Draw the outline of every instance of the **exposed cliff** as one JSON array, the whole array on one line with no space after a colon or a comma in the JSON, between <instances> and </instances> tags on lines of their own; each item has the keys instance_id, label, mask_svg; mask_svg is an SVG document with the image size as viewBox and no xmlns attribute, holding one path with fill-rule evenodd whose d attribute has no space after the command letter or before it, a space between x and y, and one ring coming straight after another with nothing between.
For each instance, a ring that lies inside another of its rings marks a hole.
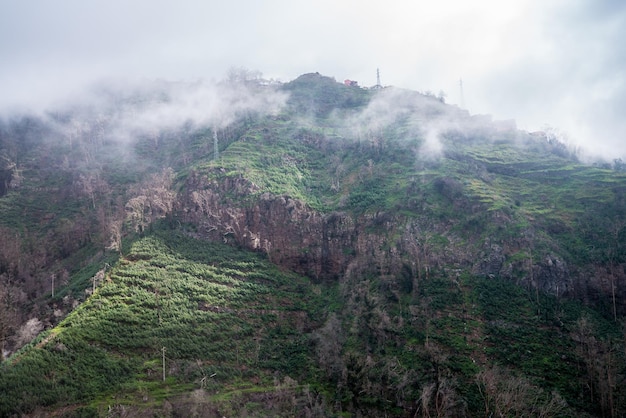
<instances>
[{"instance_id":1,"label":"exposed cliff","mask_svg":"<svg viewBox=\"0 0 626 418\"><path fill-rule=\"evenodd\" d=\"M260 191L258 186L239 175L227 177L223 169L215 169L210 177L193 172L183 186L176 210L182 221L196 226L195 235L204 239L234 244L240 247L265 253L271 261L285 268L319 280L336 280L348 274L395 276L406 268L415 279L422 275L467 270L482 276L512 280L527 287L538 287L540 291L557 296L572 295L573 282L579 281L577 273L572 273L563 259L550 253L535 258L529 253L520 260L520 237L512 237L511 241L503 241L500 236L487 237L483 245L475 245L457 236L453 231L454 222L439 223L387 211L356 213L349 211L334 211L323 213L296 199ZM525 245L533 245L533 241L525 241ZM493 214L495 223L499 215Z\"/></svg>"}]
</instances>

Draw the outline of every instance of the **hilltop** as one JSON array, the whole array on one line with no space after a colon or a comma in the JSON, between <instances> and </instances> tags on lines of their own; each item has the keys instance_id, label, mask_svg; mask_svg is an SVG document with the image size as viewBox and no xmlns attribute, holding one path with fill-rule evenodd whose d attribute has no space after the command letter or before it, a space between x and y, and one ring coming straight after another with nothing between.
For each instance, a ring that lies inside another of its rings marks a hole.
<instances>
[{"instance_id":1,"label":"hilltop","mask_svg":"<svg viewBox=\"0 0 626 418\"><path fill-rule=\"evenodd\" d=\"M442 98L398 88L362 89L313 72L284 84L269 84L239 76L217 84L159 82L136 87L100 86L81 101L42 115L23 115L5 119L0 128L0 335L5 356L0 377L0 415L119 416L181 415L186 416L490 416L618 416L626 410L622 383L625 370L623 320L626 310L626 175L619 164L582 164L573 151L549 133L529 133L445 103Z\"/></svg>"}]
</instances>

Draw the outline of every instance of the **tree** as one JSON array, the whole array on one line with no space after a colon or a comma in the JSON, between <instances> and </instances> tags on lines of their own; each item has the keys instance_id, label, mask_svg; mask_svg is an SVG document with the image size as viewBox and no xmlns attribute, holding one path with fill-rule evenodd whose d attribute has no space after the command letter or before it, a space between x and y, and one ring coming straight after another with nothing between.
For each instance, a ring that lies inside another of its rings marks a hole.
<instances>
[{"instance_id":1,"label":"tree","mask_svg":"<svg viewBox=\"0 0 626 418\"><path fill-rule=\"evenodd\" d=\"M20 262L22 254L21 248L22 246L21 239L11 230L4 228L0 228L0 351L0 357L5 350L8 339L12 335L19 323L18 310L18 302L20 290L18 284L18 280L20 272Z\"/></svg>"},{"instance_id":2,"label":"tree","mask_svg":"<svg viewBox=\"0 0 626 418\"><path fill-rule=\"evenodd\" d=\"M451 380L444 379L438 382L427 383L422 388L419 403L418 413L423 417L442 417L459 416L463 415L463 406Z\"/></svg>"},{"instance_id":3,"label":"tree","mask_svg":"<svg viewBox=\"0 0 626 418\"><path fill-rule=\"evenodd\" d=\"M15 297L11 293L15 291L7 282L11 282L8 279L6 274L0 274L0 359L3 358L6 348L6 344L9 338L13 333L18 323L17 306L14 302Z\"/></svg>"},{"instance_id":4,"label":"tree","mask_svg":"<svg viewBox=\"0 0 626 418\"><path fill-rule=\"evenodd\" d=\"M341 355L345 338L344 332L340 321L334 313L331 313L323 327L318 330L314 333L314 339L316 343L316 352L320 366L326 372L327 376L334 380L338 380L345 366L344 365Z\"/></svg>"},{"instance_id":5,"label":"tree","mask_svg":"<svg viewBox=\"0 0 626 418\"><path fill-rule=\"evenodd\" d=\"M610 340L604 341L596 338L594 326L588 318L584 316L577 321L576 326L572 334L572 338L576 344L575 352L579 357L584 365L585 371L585 380L583 384L583 390L589 398L591 404L599 405L603 415L613 417L618 416L618 406L617 398L618 380L617 347Z\"/></svg>"},{"instance_id":6,"label":"tree","mask_svg":"<svg viewBox=\"0 0 626 418\"><path fill-rule=\"evenodd\" d=\"M127 214L127 220L136 232L142 232L151 222L165 217L172 211L176 195L171 189L173 178L173 171L170 167L159 173L154 174L146 180L131 188L129 193L131 197L127 202L125 206Z\"/></svg>"},{"instance_id":7,"label":"tree","mask_svg":"<svg viewBox=\"0 0 626 418\"><path fill-rule=\"evenodd\" d=\"M614 321L617 321L616 285L616 265L620 250L620 234L626 225L626 219L620 216L616 215L612 220L610 224L610 233L611 241L607 249L607 256L609 263L609 268L611 287L611 296Z\"/></svg>"},{"instance_id":8,"label":"tree","mask_svg":"<svg viewBox=\"0 0 626 418\"><path fill-rule=\"evenodd\" d=\"M258 82L262 77L262 73L257 70L250 70L244 67L232 67L228 70L227 77L227 81L232 84L242 84L250 82Z\"/></svg>"},{"instance_id":9,"label":"tree","mask_svg":"<svg viewBox=\"0 0 626 418\"><path fill-rule=\"evenodd\" d=\"M100 173L98 170L79 174L78 178L75 182L75 184L79 194L87 196L93 209L96 209L97 203L99 201L106 201L106 198L111 194L111 188L107 182L101 177Z\"/></svg>"},{"instance_id":10,"label":"tree","mask_svg":"<svg viewBox=\"0 0 626 418\"><path fill-rule=\"evenodd\" d=\"M563 414L568 406L558 393L547 394L540 388L533 385L524 376L516 376L509 370L497 366L493 366L483 370L476 375L476 382L484 404L484 416L507 417L514 416L518 417L523 416L550 417Z\"/></svg>"},{"instance_id":11,"label":"tree","mask_svg":"<svg viewBox=\"0 0 626 418\"><path fill-rule=\"evenodd\" d=\"M16 340L16 348L19 348L30 342L33 339L43 330L43 325L41 321L37 318L31 318L24 324L20 328Z\"/></svg>"}]
</instances>

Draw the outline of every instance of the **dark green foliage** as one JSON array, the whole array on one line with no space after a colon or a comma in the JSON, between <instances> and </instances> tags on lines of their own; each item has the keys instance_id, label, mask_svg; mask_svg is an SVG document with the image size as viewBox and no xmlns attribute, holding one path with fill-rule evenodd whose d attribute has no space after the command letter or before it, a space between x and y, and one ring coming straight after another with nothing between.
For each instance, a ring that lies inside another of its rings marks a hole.
<instances>
[{"instance_id":1,"label":"dark green foliage","mask_svg":"<svg viewBox=\"0 0 626 418\"><path fill-rule=\"evenodd\" d=\"M116 392L122 384L155 379L141 372L141 363L160 360L160 349L166 346L168 362L203 362L210 372L219 374L223 383L252 373L260 377L275 371L300 379L308 379L312 369L309 337L298 330L309 327L319 303L305 279L279 271L255 254L243 253L221 245L196 241L173 232L164 232L135 241L130 251L90 299L70 315L42 341L24 350L3 365L0 386L6 395L1 398L0 411L3 415L19 411L27 412L38 406L46 407L92 400ZM183 373L173 372L176 381L182 384L189 380Z\"/></svg>"},{"instance_id":2,"label":"dark green foliage","mask_svg":"<svg viewBox=\"0 0 626 418\"><path fill-rule=\"evenodd\" d=\"M0 415L5 416L15 413L30 413L35 407L79 402L93 399L106 391L116 390L120 384L131 377L132 361L111 354L102 349L72 338L51 334L49 341L42 347L28 349L8 363L3 364L0 379L0 385L3 395L0 399Z\"/></svg>"},{"instance_id":3,"label":"dark green foliage","mask_svg":"<svg viewBox=\"0 0 626 418\"><path fill-rule=\"evenodd\" d=\"M385 209L386 203L386 194L383 185L378 181L370 181L368 182L364 182L363 184L353 188L349 196L348 204L350 208L357 211L372 210L378 210Z\"/></svg>"},{"instance_id":4,"label":"dark green foliage","mask_svg":"<svg viewBox=\"0 0 626 418\"><path fill-rule=\"evenodd\" d=\"M309 73L301 76L282 87L291 93L289 103L293 110L296 114L317 116L318 117L326 117L333 111L340 109L350 109L364 106L367 102L370 96L367 91L358 88L346 86L337 82L333 79L329 77L323 76L318 73Z\"/></svg>"},{"instance_id":5,"label":"dark green foliage","mask_svg":"<svg viewBox=\"0 0 626 418\"><path fill-rule=\"evenodd\" d=\"M138 240L121 264L111 272L111 280L55 330L5 364L0 383L11 397L3 398L2 411L29 411L36 406L45 407L87 401L117 392L120 385L145 393L141 382L158 382L160 374L160 347L166 347L168 364L179 364L169 384L183 384L217 373L215 391L245 379L277 373L300 381L321 384L324 380L317 372L312 337L299 330L311 326L289 313L308 309L313 317L323 299L314 296L303 279L276 271L255 255L236 251L221 245L201 243L170 231ZM464 276L454 279L435 276L420 283L418 300L384 301L376 295L385 288L369 285L364 304L344 304L340 309L345 330L349 330L359 309L358 329L351 330L337 361L347 379L336 378L327 395L351 411L376 411L399 416L416 407L412 402L422 396L421 389L435 382L450 388L457 409L473 415L483 407L474 379L483 366L475 361L481 353L532 378L537 387L558 391L571 405L587 408L576 400L583 383L569 332L585 309L569 302L546 318L536 315L538 306L527 292L505 281ZM561 332L550 320L558 311L563 324ZM557 303L542 295L541 311ZM157 397L158 385L146 392ZM326 337L342 339L340 329L336 335ZM483 339L475 339L475 333L484 333ZM86 415L95 409L83 408Z\"/></svg>"}]
</instances>

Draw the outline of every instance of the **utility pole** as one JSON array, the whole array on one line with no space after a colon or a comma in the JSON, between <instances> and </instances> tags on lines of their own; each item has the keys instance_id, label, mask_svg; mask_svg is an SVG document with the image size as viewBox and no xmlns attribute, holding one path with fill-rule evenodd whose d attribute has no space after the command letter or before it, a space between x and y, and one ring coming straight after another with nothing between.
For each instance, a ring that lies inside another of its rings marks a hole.
<instances>
[{"instance_id":1,"label":"utility pole","mask_svg":"<svg viewBox=\"0 0 626 418\"><path fill-rule=\"evenodd\" d=\"M219 159L218 139L217 134L217 130L215 127L213 130L214 149L214 159L217 160Z\"/></svg>"},{"instance_id":2,"label":"utility pole","mask_svg":"<svg viewBox=\"0 0 626 418\"><path fill-rule=\"evenodd\" d=\"M166 365L165 361L166 361L165 355L166 349L165 347L162 347L162 378L164 382L166 379Z\"/></svg>"}]
</instances>

